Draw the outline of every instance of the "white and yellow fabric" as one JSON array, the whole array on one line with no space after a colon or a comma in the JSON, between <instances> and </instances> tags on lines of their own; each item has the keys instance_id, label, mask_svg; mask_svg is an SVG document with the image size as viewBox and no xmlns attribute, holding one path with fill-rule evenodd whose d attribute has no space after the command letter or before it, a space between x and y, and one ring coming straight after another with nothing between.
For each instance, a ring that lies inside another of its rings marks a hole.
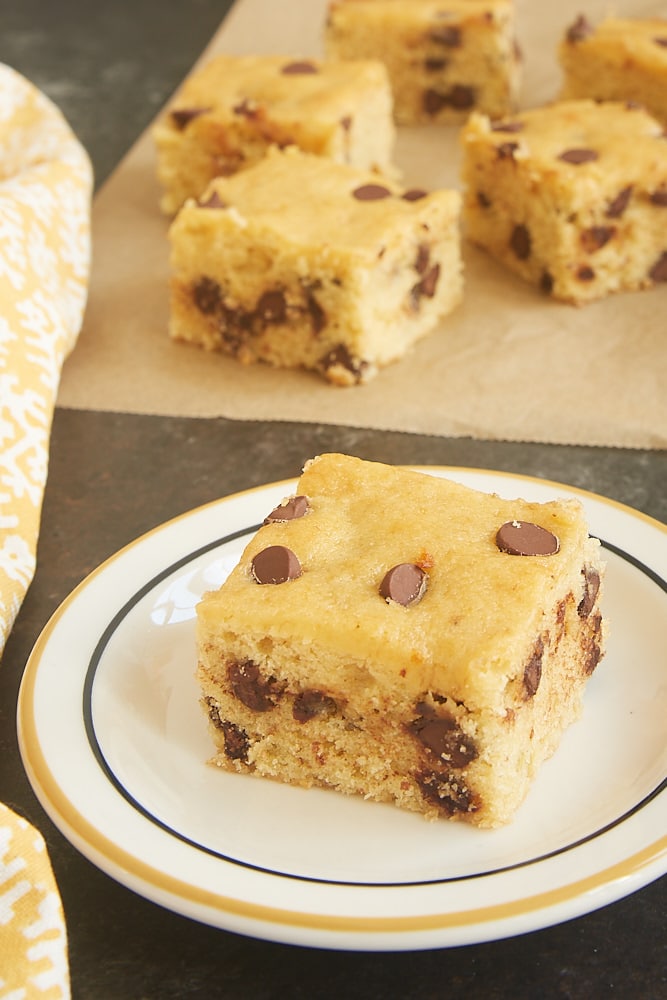
<instances>
[{"instance_id":1,"label":"white and yellow fabric","mask_svg":"<svg viewBox=\"0 0 667 1000\"><path fill-rule=\"evenodd\" d=\"M50 430L62 363L77 339L86 300L90 261L90 211L92 172L89 158L57 108L38 89L11 68L0 64L0 655L34 573L42 499L47 473ZM9 808L0 803L0 1000L54 1000L70 996L66 932L61 902L41 834ZM13 706L2 706L9 715Z\"/></svg>"}]
</instances>

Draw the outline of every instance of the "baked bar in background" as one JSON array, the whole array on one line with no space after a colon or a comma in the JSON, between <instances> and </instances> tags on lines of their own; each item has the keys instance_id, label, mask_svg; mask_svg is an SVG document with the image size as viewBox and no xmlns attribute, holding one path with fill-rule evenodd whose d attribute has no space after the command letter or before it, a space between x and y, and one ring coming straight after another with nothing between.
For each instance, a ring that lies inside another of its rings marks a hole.
<instances>
[{"instance_id":1,"label":"baked bar in background","mask_svg":"<svg viewBox=\"0 0 667 1000\"><path fill-rule=\"evenodd\" d=\"M581 503L571 500L536 503L479 492L444 478L336 454L320 456L308 463L294 493L270 513L221 588L204 596L197 609L198 678L215 752L213 763L224 769L308 787L316 785L413 810L430 818L462 819L486 828L510 822L543 762L558 748L564 730L580 715L585 687L603 652L606 627L600 608L602 567L599 542L589 536Z\"/></svg>"},{"instance_id":2,"label":"baked bar in background","mask_svg":"<svg viewBox=\"0 0 667 1000\"><path fill-rule=\"evenodd\" d=\"M325 29L325 51L331 59L382 59L387 67L393 90L395 121L404 125L462 121L474 108L495 117L509 114L514 108L520 80L521 60L515 37L515 11L511 0L396 0L333 0L329 7Z\"/></svg>"},{"instance_id":3,"label":"baked bar in background","mask_svg":"<svg viewBox=\"0 0 667 1000\"><path fill-rule=\"evenodd\" d=\"M331 64L321 60L274 56L236 56L220 55L195 72L188 78L153 131L158 157L158 177L164 191L160 205L165 213L174 214L188 197L198 197L214 177L230 175L258 161L272 144L281 147L293 144L306 151L365 169L391 171L395 134L392 113L392 95L385 67L380 61L355 61L344 64Z\"/></svg>"},{"instance_id":4,"label":"baked bar in background","mask_svg":"<svg viewBox=\"0 0 667 1000\"><path fill-rule=\"evenodd\" d=\"M574 100L531 109L498 121L475 113L462 129L464 202L463 214L465 235L516 273L555 298L579 305L615 292L642 289L667 280L667 139L663 126L643 109L627 103Z\"/></svg>"},{"instance_id":5,"label":"baked bar in background","mask_svg":"<svg viewBox=\"0 0 667 1000\"><path fill-rule=\"evenodd\" d=\"M171 337L230 354L244 363L263 361L276 367L312 369L334 384L346 386L369 380L381 367L399 359L461 301L463 280L460 250L460 193L452 191L405 190L397 182L291 148L284 151L273 149L256 165L233 176L214 180L200 201L188 201L171 225Z\"/></svg>"},{"instance_id":6,"label":"baked bar in background","mask_svg":"<svg viewBox=\"0 0 667 1000\"><path fill-rule=\"evenodd\" d=\"M667 18L630 19L610 17L595 25L581 14L568 28L557 51L564 77L561 98L590 98L599 100L633 101L641 105L667 125Z\"/></svg>"}]
</instances>

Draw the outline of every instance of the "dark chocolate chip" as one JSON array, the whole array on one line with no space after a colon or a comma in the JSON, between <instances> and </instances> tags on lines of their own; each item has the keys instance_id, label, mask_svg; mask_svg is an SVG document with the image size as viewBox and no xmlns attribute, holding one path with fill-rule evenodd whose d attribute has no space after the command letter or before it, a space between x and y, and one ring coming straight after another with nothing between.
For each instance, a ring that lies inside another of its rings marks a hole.
<instances>
[{"instance_id":1,"label":"dark chocolate chip","mask_svg":"<svg viewBox=\"0 0 667 1000\"><path fill-rule=\"evenodd\" d=\"M584 672L587 676L593 673L602 655L601 641L602 631L602 618L599 613L588 618L591 626L591 631L584 646Z\"/></svg>"},{"instance_id":2,"label":"dark chocolate chip","mask_svg":"<svg viewBox=\"0 0 667 1000\"><path fill-rule=\"evenodd\" d=\"M211 697L209 696L204 698L204 702L207 708L209 719L216 728L222 729L222 721L220 715L220 705Z\"/></svg>"},{"instance_id":3,"label":"dark chocolate chip","mask_svg":"<svg viewBox=\"0 0 667 1000\"><path fill-rule=\"evenodd\" d=\"M211 111L210 107L194 107L190 108L182 108L171 110L171 118L175 126L180 130L184 130L190 122L201 115Z\"/></svg>"},{"instance_id":4,"label":"dark chocolate chip","mask_svg":"<svg viewBox=\"0 0 667 1000\"><path fill-rule=\"evenodd\" d=\"M451 817L458 813L468 813L475 812L478 807L470 791L465 784L456 778L445 773L434 771L421 771L416 776L416 781L424 798L429 802L439 808L445 816Z\"/></svg>"},{"instance_id":5,"label":"dark chocolate chip","mask_svg":"<svg viewBox=\"0 0 667 1000\"><path fill-rule=\"evenodd\" d=\"M307 497L303 495L296 495L286 500L271 511L264 520L265 524L270 523L285 522L300 518L310 511L310 507L309 502Z\"/></svg>"},{"instance_id":6,"label":"dark chocolate chip","mask_svg":"<svg viewBox=\"0 0 667 1000\"><path fill-rule=\"evenodd\" d=\"M425 244L420 244L418 247L414 267L417 272L422 275L425 273L428 267L430 259L430 247Z\"/></svg>"},{"instance_id":7,"label":"dark chocolate chip","mask_svg":"<svg viewBox=\"0 0 667 1000\"><path fill-rule=\"evenodd\" d=\"M482 191L478 191L476 197L478 203L481 208L489 208L492 204L491 200L486 193Z\"/></svg>"},{"instance_id":8,"label":"dark chocolate chip","mask_svg":"<svg viewBox=\"0 0 667 1000\"><path fill-rule=\"evenodd\" d=\"M576 276L579 281L585 282L589 282L595 280L595 273L594 269L586 265L581 265L576 272Z\"/></svg>"},{"instance_id":9,"label":"dark chocolate chip","mask_svg":"<svg viewBox=\"0 0 667 1000\"><path fill-rule=\"evenodd\" d=\"M306 60L289 62L281 68L281 73L287 75L316 74L319 72L318 68L313 62Z\"/></svg>"},{"instance_id":10,"label":"dark chocolate chip","mask_svg":"<svg viewBox=\"0 0 667 1000\"><path fill-rule=\"evenodd\" d=\"M280 289L270 290L263 293L256 305L256 311L258 315L264 322L271 323L284 323L287 316L287 307L284 294Z\"/></svg>"},{"instance_id":11,"label":"dark chocolate chip","mask_svg":"<svg viewBox=\"0 0 667 1000\"><path fill-rule=\"evenodd\" d=\"M649 271L649 278L656 283L667 282L667 251L664 251Z\"/></svg>"},{"instance_id":12,"label":"dark chocolate chip","mask_svg":"<svg viewBox=\"0 0 667 1000\"><path fill-rule=\"evenodd\" d=\"M582 618L587 618L591 613L595 605L599 591L601 582L599 572L594 568L586 565L582 571L584 579L584 592L577 609L578 615Z\"/></svg>"},{"instance_id":13,"label":"dark chocolate chip","mask_svg":"<svg viewBox=\"0 0 667 1000\"><path fill-rule=\"evenodd\" d=\"M401 563L391 568L385 575L379 587L379 593L387 602L391 601L406 607L414 604L421 600L425 592L428 581L427 573L418 565L411 563Z\"/></svg>"},{"instance_id":14,"label":"dark chocolate chip","mask_svg":"<svg viewBox=\"0 0 667 1000\"><path fill-rule=\"evenodd\" d=\"M328 718L336 714L338 707L335 699L320 690L314 689L306 689L295 697L292 710L293 717L297 722L304 723L315 718Z\"/></svg>"},{"instance_id":15,"label":"dark chocolate chip","mask_svg":"<svg viewBox=\"0 0 667 1000\"><path fill-rule=\"evenodd\" d=\"M226 203L221 199L217 191L213 191L207 198L198 202L199 207L209 209L223 209L227 207Z\"/></svg>"},{"instance_id":16,"label":"dark chocolate chip","mask_svg":"<svg viewBox=\"0 0 667 1000\"><path fill-rule=\"evenodd\" d=\"M432 298L436 291L440 275L440 265L435 263L424 275L421 281L411 289L411 300L414 308L418 308L420 297Z\"/></svg>"},{"instance_id":17,"label":"dark chocolate chip","mask_svg":"<svg viewBox=\"0 0 667 1000\"><path fill-rule=\"evenodd\" d=\"M516 120L510 121L496 121L491 123L491 131L498 132L503 132L514 133L522 131L524 127L524 123Z\"/></svg>"},{"instance_id":18,"label":"dark chocolate chip","mask_svg":"<svg viewBox=\"0 0 667 1000\"><path fill-rule=\"evenodd\" d=\"M542 556L556 554L559 550L559 540L553 533L539 525L525 521L513 520L505 523L498 530L496 536L497 547L502 551L510 555L529 556Z\"/></svg>"},{"instance_id":19,"label":"dark chocolate chip","mask_svg":"<svg viewBox=\"0 0 667 1000\"><path fill-rule=\"evenodd\" d=\"M593 34L594 30L592 26L585 16L580 15L567 30L566 35L567 42L575 43L583 40Z\"/></svg>"},{"instance_id":20,"label":"dark chocolate chip","mask_svg":"<svg viewBox=\"0 0 667 1000\"><path fill-rule=\"evenodd\" d=\"M553 291L554 281L552 276L549 272L545 270L542 274L540 281L540 288L544 293L549 294Z\"/></svg>"},{"instance_id":21,"label":"dark chocolate chip","mask_svg":"<svg viewBox=\"0 0 667 1000\"><path fill-rule=\"evenodd\" d=\"M275 706L282 693L282 687L274 677L266 677L261 674L258 665L253 661L234 662L228 666L228 678L234 697L250 709L257 712L264 712L272 710Z\"/></svg>"},{"instance_id":22,"label":"dark chocolate chip","mask_svg":"<svg viewBox=\"0 0 667 1000\"><path fill-rule=\"evenodd\" d=\"M233 112L238 115L250 119L254 119L258 117L259 113L259 109L256 102L246 98L245 98L233 107Z\"/></svg>"},{"instance_id":23,"label":"dark chocolate chip","mask_svg":"<svg viewBox=\"0 0 667 1000\"><path fill-rule=\"evenodd\" d=\"M542 639L538 638L532 653L524 669L523 682L524 694L526 698L532 698L537 691L540 683L542 672L542 664L544 649L544 644Z\"/></svg>"},{"instance_id":24,"label":"dark chocolate chip","mask_svg":"<svg viewBox=\"0 0 667 1000\"><path fill-rule=\"evenodd\" d=\"M325 311L320 304L311 290L307 288L306 293L306 307L311 319L311 327L314 334L319 334L325 327L327 323L327 316Z\"/></svg>"},{"instance_id":25,"label":"dark chocolate chip","mask_svg":"<svg viewBox=\"0 0 667 1000\"><path fill-rule=\"evenodd\" d=\"M472 87L460 84L452 86L448 91L444 92L433 89L427 89L423 96L423 107L425 112L432 115L436 114L446 106L458 110L467 110L475 104L475 93Z\"/></svg>"},{"instance_id":26,"label":"dark chocolate chip","mask_svg":"<svg viewBox=\"0 0 667 1000\"><path fill-rule=\"evenodd\" d=\"M595 252L603 247L614 235L616 231L615 227L595 226L581 232L580 237L580 241L583 248L586 252L591 253Z\"/></svg>"},{"instance_id":27,"label":"dark chocolate chip","mask_svg":"<svg viewBox=\"0 0 667 1000\"><path fill-rule=\"evenodd\" d=\"M439 715L426 703L418 703L416 709L424 713L407 725L408 729L425 749L450 767L458 769L464 768L478 757L478 751L473 739L464 733L452 715Z\"/></svg>"},{"instance_id":28,"label":"dark chocolate chip","mask_svg":"<svg viewBox=\"0 0 667 1000\"><path fill-rule=\"evenodd\" d=\"M653 42L657 45L663 47L667 47L667 37L659 36L653 38Z\"/></svg>"},{"instance_id":29,"label":"dark chocolate chip","mask_svg":"<svg viewBox=\"0 0 667 1000\"><path fill-rule=\"evenodd\" d=\"M527 227L522 224L517 224L513 230L510 239L510 247L518 259L525 260L530 256L532 245L530 233Z\"/></svg>"},{"instance_id":30,"label":"dark chocolate chip","mask_svg":"<svg viewBox=\"0 0 667 1000\"><path fill-rule=\"evenodd\" d=\"M224 754L231 760L238 760L246 763L248 758L248 752L250 745L250 741L245 730L228 720L223 720L220 725L224 735Z\"/></svg>"},{"instance_id":31,"label":"dark chocolate chip","mask_svg":"<svg viewBox=\"0 0 667 1000\"><path fill-rule=\"evenodd\" d=\"M427 72L438 72L446 68L448 64L448 60L443 58L428 58L424 60L424 67Z\"/></svg>"},{"instance_id":32,"label":"dark chocolate chip","mask_svg":"<svg viewBox=\"0 0 667 1000\"><path fill-rule=\"evenodd\" d=\"M434 42L452 48L460 47L462 40L462 36L461 27L454 25L434 29L429 32L429 38Z\"/></svg>"},{"instance_id":33,"label":"dark chocolate chip","mask_svg":"<svg viewBox=\"0 0 667 1000\"><path fill-rule=\"evenodd\" d=\"M608 218L619 218L625 212L633 192L633 186L629 185L622 190L609 204L605 213Z\"/></svg>"},{"instance_id":34,"label":"dark chocolate chip","mask_svg":"<svg viewBox=\"0 0 667 1000\"><path fill-rule=\"evenodd\" d=\"M215 313L221 304L221 290L219 284L213 279L205 276L200 278L193 288L193 298L196 306L203 314L208 315Z\"/></svg>"},{"instance_id":35,"label":"dark chocolate chip","mask_svg":"<svg viewBox=\"0 0 667 1000\"><path fill-rule=\"evenodd\" d=\"M338 367L345 369L355 376L358 382L360 380L368 364L362 360L356 358L351 355L347 346L343 344L339 344L328 352L322 359L320 363L324 371Z\"/></svg>"},{"instance_id":36,"label":"dark chocolate chip","mask_svg":"<svg viewBox=\"0 0 667 1000\"><path fill-rule=\"evenodd\" d=\"M402 199L411 202L421 200L429 194L426 190L416 188L405 190L405 192L401 195Z\"/></svg>"},{"instance_id":37,"label":"dark chocolate chip","mask_svg":"<svg viewBox=\"0 0 667 1000\"><path fill-rule=\"evenodd\" d=\"M667 207L667 188L661 188L651 193L649 197L652 204L661 207Z\"/></svg>"},{"instance_id":38,"label":"dark chocolate chip","mask_svg":"<svg viewBox=\"0 0 667 1000\"><path fill-rule=\"evenodd\" d=\"M578 165L595 161L599 158L599 154L594 150L587 148L571 148L559 154L558 159L573 165Z\"/></svg>"},{"instance_id":39,"label":"dark chocolate chip","mask_svg":"<svg viewBox=\"0 0 667 1000\"><path fill-rule=\"evenodd\" d=\"M371 201L383 199L391 196L391 191L383 185L370 183L359 186L353 190L352 194L355 199L362 201Z\"/></svg>"},{"instance_id":40,"label":"dark chocolate chip","mask_svg":"<svg viewBox=\"0 0 667 1000\"><path fill-rule=\"evenodd\" d=\"M258 584L279 584L300 578L302 572L300 563L296 555L287 546L277 545L272 545L258 552L253 559L251 565L252 575Z\"/></svg>"}]
</instances>

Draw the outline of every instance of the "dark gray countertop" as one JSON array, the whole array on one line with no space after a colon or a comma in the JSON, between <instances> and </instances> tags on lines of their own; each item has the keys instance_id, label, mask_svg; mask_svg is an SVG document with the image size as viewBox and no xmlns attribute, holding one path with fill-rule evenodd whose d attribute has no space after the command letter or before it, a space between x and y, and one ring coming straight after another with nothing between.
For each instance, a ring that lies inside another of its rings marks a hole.
<instances>
[{"instance_id":1,"label":"dark gray countertop","mask_svg":"<svg viewBox=\"0 0 667 1000\"><path fill-rule=\"evenodd\" d=\"M319 425L198 420L56 410L49 477L44 503L37 573L10 638L0 670L0 797L34 822L45 834L61 890L68 923L74 1000L175 1000L179 998L327 998L533 998L667 998L667 880L663 879L610 906L561 925L504 941L447 950L393 954L337 953L262 942L200 925L143 899L98 871L67 842L42 811L25 777L17 749L14 708L22 670L31 647L50 614L84 576L118 548L164 520L216 497L258 484L297 475L305 459L321 451L336 450L393 463L440 464L498 469L555 479L607 495L667 522L667 453L449 439ZM229 4L216 0L165 5L157 0L122 0L92 7L78 0L24 0L21 5L0 0L0 59L24 73L56 100L90 151L100 183L165 100L218 25Z\"/></svg>"}]
</instances>

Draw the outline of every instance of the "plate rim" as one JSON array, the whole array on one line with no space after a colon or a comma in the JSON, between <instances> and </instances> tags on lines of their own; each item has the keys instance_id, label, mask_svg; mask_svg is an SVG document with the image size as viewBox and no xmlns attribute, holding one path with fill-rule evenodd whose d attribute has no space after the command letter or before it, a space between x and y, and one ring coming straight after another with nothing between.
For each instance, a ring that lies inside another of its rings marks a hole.
<instances>
[{"instance_id":1,"label":"plate rim","mask_svg":"<svg viewBox=\"0 0 667 1000\"><path fill-rule=\"evenodd\" d=\"M517 899L464 909L401 915L345 915L290 908L244 899L198 886L150 864L121 847L83 815L58 782L43 753L32 708L41 663L55 629L86 588L112 564L145 541L208 510L248 496L294 485L295 476L257 485L210 500L154 526L107 557L80 581L57 607L41 631L28 658L21 683L17 707L17 722L21 757L33 791L56 825L77 850L117 881L181 914L219 927L264 938L303 944L313 937L319 946L352 948L367 947L396 950L407 948L438 947L504 937L560 922L628 895L664 873L656 869L667 854L667 832L632 854L594 872L535 893L522 893ZM528 482L604 504L667 535L667 526L655 518L617 500L569 484L532 475L475 467L432 465L403 466L429 474L496 478L513 482ZM374 893L392 891L392 885L363 886ZM576 900L579 907L558 917L557 912ZM529 922L536 912L552 916L537 924ZM416 936L437 938L435 944L414 943ZM289 878L277 871L264 875L271 879ZM602 901L590 898L596 893L605 895ZM508 926L500 932L498 922ZM622 887L630 878L632 887ZM218 864L230 864L218 858Z\"/></svg>"}]
</instances>

